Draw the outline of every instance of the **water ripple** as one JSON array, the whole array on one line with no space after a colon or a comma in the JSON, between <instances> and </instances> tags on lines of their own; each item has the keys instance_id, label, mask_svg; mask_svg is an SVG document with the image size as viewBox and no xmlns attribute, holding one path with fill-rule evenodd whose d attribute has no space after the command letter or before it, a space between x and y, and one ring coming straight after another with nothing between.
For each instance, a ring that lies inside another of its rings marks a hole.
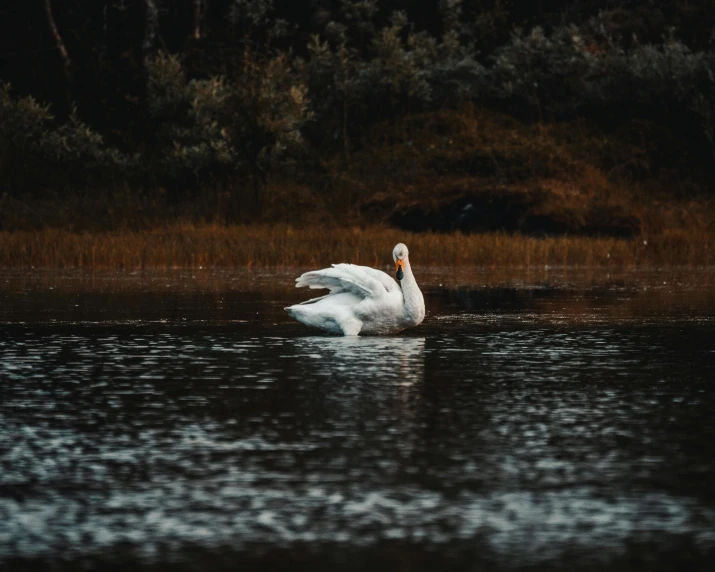
<instances>
[{"instance_id":1,"label":"water ripple","mask_svg":"<svg viewBox=\"0 0 715 572\"><path fill-rule=\"evenodd\" d=\"M184 320L163 307L153 309L168 316L164 322L131 318L54 322L44 319L1 326L0 349L0 560L73 558L93 554L109 563L118 549L136 556L139 565L181 557L186 546L200 546L216 553L250 553L256 545L276 547L337 545L365 549L399 541L456 555L479 546L497 567L550 564L575 555L608 562L620 557L633 560L633 545L665 550L667 538L686 538L691 553L705 556L715 551L715 404L712 386L715 370L710 310L666 318L590 319L607 313L587 306L582 320L523 299L485 311L474 296L443 290L426 325L403 336L367 338L322 337L280 317L281 300L267 300L261 308L269 320L255 320L256 303L232 306L230 319ZM191 296L189 308L213 307L213 298ZM570 303L568 298L551 300L555 308Z\"/></svg>"}]
</instances>

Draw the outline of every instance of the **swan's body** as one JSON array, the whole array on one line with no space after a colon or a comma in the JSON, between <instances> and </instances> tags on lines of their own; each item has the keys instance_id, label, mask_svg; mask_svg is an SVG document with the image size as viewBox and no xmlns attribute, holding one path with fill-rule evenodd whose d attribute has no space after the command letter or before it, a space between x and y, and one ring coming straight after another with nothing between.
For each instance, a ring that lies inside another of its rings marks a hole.
<instances>
[{"instance_id":1,"label":"swan's body","mask_svg":"<svg viewBox=\"0 0 715 572\"><path fill-rule=\"evenodd\" d=\"M327 295L285 308L289 315L302 323L331 333L346 335L371 334L389 334L398 332L421 323L425 315L424 299L412 273L408 257L407 246L398 243L392 251L400 284L384 272L368 267L349 264L336 264L329 268L305 273L296 279L296 287L324 288L331 291Z\"/></svg>"}]
</instances>

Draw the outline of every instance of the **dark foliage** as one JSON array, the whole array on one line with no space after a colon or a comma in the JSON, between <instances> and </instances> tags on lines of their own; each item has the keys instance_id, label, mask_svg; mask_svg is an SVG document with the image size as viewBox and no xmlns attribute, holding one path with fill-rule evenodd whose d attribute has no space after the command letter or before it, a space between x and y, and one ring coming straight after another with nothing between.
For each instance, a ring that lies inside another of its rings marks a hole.
<instances>
[{"instance_id":1,"label":"dark foliage","mask_svg":"<svg viewBox=\"0 0 715 572\"><path fill-rule=\"evenodd\" d=\"M10 193L112 184L137 188L197 188L204 180L246 180L256 193L256 202L270 174L282 169L307 171L320 169L320 154L340 152L346 162L371 125L468 102L499 108L530 122L584 116L606 123L625 117L645 118L665 126L705 161L711 161L715 147L715 15L708 0L620 1L570 0L432 0L420 3L403 0L78 0L71 2L48 2L53 16L40 3L16 2L0 10L0 80L8 83L0 91L0 168L3 190ZM58 36L66 49L67 58L61 58Z\"/></svg>"}]
</instances>

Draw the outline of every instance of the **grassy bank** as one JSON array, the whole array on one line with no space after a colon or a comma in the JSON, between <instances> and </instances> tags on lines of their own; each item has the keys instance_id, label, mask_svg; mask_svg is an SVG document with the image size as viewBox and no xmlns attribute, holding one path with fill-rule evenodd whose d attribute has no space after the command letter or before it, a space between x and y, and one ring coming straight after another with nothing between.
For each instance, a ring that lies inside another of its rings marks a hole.
<instances>
[{"instance_id":1,"label":"grassy bank","mask_svg":"<svg viewBox=\"0 0 715 572\"><path fill-rule=\"evenodd\" d=\"M715 199L712 194L713 171L680 144L671 132L649 121L633 119L606 126L582 119L546 122L525 122L500 112L467 105L373 125L360 140L354 140L349 153L334 146L311 150L312 160L271 177L257 190L248 179L211 180L198 186L142 188L108 182L100 188L41 189L21 194L0 193L0 267L99 268L244 267L318 267L341 261L378 266L389 264L391 247L398 241L407 242L416 264L499 267L553 266L618 267L706 266L715 264Z\"/></svg>"},{"instance_id":2,"label":"grassy bank","mask_svg":"<svg viewBox=\"0 0 715 572\"><path fill-rule=\"evenodd\" d=\"M189 175L179 184L137 186L128 179L104 180L97 186L71 185L60 190L38 184L21 191L0 192L0 231L42 231L59 228L98 233L117 229L146 230L184 225L291 225L295 227L330 226L389 226L415 231L502 232L535 236L605 236L650 239L658 235L668 244L675 240L702 242L701 235L715 232L715 199L712 194L714 173L670 132L644 120L627 120L608 127L582 119L557 122L524 122L494 110L465 106L459 109L413 115L402 120L373 125L361 139L354 141L349 155L334 145L310 150L309 158L285 172L276 172L256 189L248 177L209 178L203 182Z\"/></svg>"},{"instance_id":3,"label":"grassy bank","mask_svg":"<svg viewBox=\"0 0 715 572\"><path fill-rule=\"evenodd\" d=\"M229 226L176 224L167 227L136 231L79 232L52 229L29 231L0 232L0 267L28 268L37 267L62 268L128 268L300 266L319 267L336 262L347 262L381 267L390 264L390 252L395 243L402 241L409 245L414 266L485 266L490 267L525 266L646 267L681 266L701 267L715 264L715 240L712 234L699 230L671 230L652 237L633 239L570 237L537 238L499 233L464 235L460 233L412 233L384 227L327 228L296 228L286 225Z\"/></svg>"}]
</instances>

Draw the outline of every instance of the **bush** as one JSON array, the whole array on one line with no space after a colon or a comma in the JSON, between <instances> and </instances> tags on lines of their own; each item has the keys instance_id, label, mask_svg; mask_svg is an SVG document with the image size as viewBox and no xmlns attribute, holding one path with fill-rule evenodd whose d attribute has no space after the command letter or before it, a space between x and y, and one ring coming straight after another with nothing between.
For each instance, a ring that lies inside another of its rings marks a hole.
<instances>
[{"instance_id":1,"label":"bush","mask_svg":"<svg viewBox=\"0 0 715 572\"><path fill-rule=\"evenodd\" d=\"M233 80L219 76L187 81L178 56L160 53L147 61L148 86L147 105L151 118L157 125L156 143L151 153L150 167L170 176L176 176L188 170L198 177L203 173L228 168L233 171L253 175L256 184L263 182L272 168L289 158L290 153L302 145L301 127L312 117L305 88L285 54L263 60L254 60L247 51L240 74Z\"/></svg>"},{"instance_id":2,"label":"bush","mask_svg":"<svg viewBox=\"0 0 715 572\"><path fill-rule=\"evenodd\" d=\"M65 123L58 124L48 106L39 104L33 97L13 97L9 84L0 86L0 148L4 158L2 162L2 178L4 186L9 190L32 190L37 186L47 186L47 174L77 183L106 176L121 178L135 166L136 159L105 145L103 137L78 119L74 111ZM56 181L50 181L49 185L55 185Z\"/></svg>"},{"instance_id":3,"label":"bush","mask_svg":"<svg viewBox=\"0 0 715 572\"><path fill-rule=\"evenodd\" d=\"M670 38L661 45L637 45L629 49L623 48L599 26L597 20L593 20L581 29L573 25L558 28L549 36L536 27L527 34L516 32L509 43L497 51L488 74L487 94L498 99L511 99L558 116L571 116L595 106L601 109L639 109L648 114L663 119L691 114L702 127L701 134L713 144L713 103L715 99L715 51L695 53L675 38Z\"/></svg>"},{"instance_id":4,"label":"bush","mask_svg":"<svg viewBox=\"0 0 715 572\"><path fill-rule=\"evenodd\" d=\"M152 34L142 46L146 88L118 89L124 100L136 101L132 121L151 126L134 139L131 126L123 134L131 153L122 153L105 144L101 135L73 115L60 125L47 107L30 98L15 98L5 86L0 93L0 135L6 158L13 152L19 159L5 162L5 186L20 187L19 171L30 177L43 169L76 175L84 181L98 174L118 180L137 175L144 186L162 186L187 182L196 184L208 178L251 180L258 193L271 173L301 162L305 172L327 162L304 150L322 149L329 153L340 142L346 159L370 126L388 122L407 125L406 119L426 111L459 107L465 103L522 110L546 120L587 114L605 121L615 114L654 117L663 124L681 126L683 117L697 133L697 144L709 141L709 152L715 151L715 49L690 48L671 33L655 43L643 30L663 30L669 12L632 0L633 11L613 10L589 18L598 2L586 9L572 2L564 12L580 24L552 25L554 18L533 16L545 26L515 31L505 39L507 23L516 21L512 3L499 0L440 0L434 3L435 22L412 22L396 1L348 0L316 2L315 17L302 27L282 19L273 0L233 0L222 15L216 44L191 42L183 52L193 57L150 51L165 40ZM498 43L482 54L487 37ZM147 29L158 34L154 20ZM639 34L652 43L639 43ZM678 8L679 19L689 13Z\"/></svg>"}]
</instances>

